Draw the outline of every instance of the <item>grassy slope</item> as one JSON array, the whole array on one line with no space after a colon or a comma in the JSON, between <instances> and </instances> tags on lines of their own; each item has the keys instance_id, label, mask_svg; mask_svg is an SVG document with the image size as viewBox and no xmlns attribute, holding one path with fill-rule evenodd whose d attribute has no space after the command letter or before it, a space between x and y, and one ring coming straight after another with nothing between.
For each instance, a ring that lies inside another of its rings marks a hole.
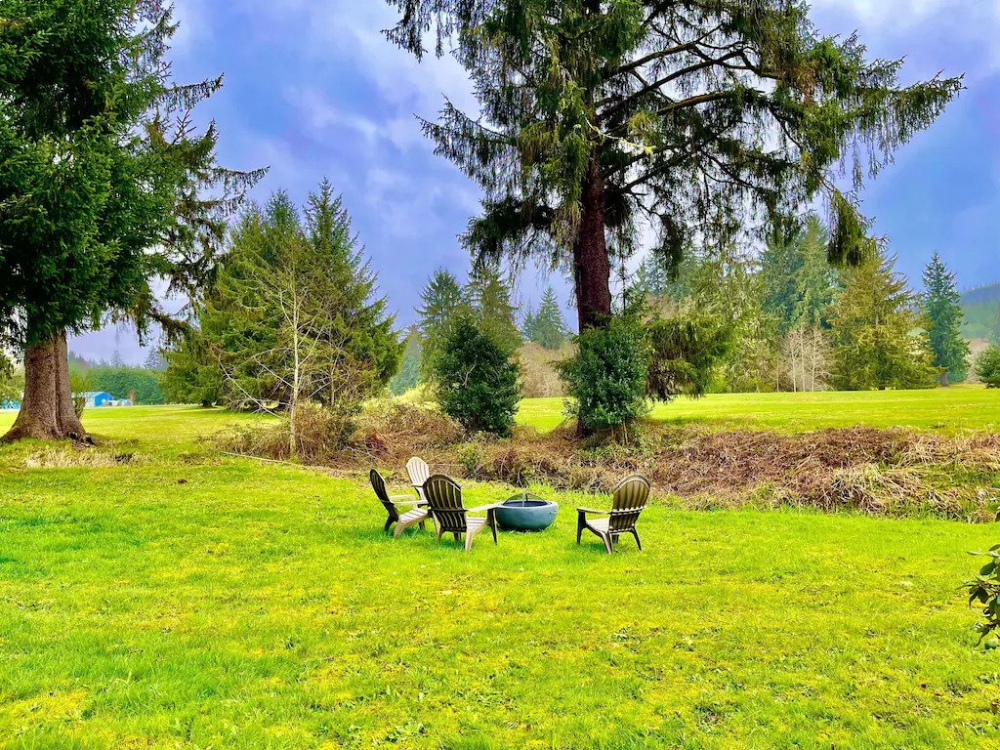
<instances>
[{"instance_id":1,"label":"grassy slope","mask_svg":"<svg viewBox=\"0 0 1000 750\"><path fill-rule=\"evenodd\" d=\"M991 339L997 328L1000 316L1000 301L995 301L988 302L965 306L963 310L965 315L962 332L968 339Z\"/></svg>"},{"instance_id":2,"label":"grassy slope","mask_svg":"<svg viewBox=\"0 0 1000 750\"><path fill-rule=\"evenodd\" d=\"M366 748L392 742L402 748L605 747L773 748L995 747L1000 656L973 649L973 621L956 588L976 565L963 552L997 542L995 529L935 521L896 521L786 513L674 513L654 506L641 521L645 553L624 542L621 554L608 558L593 538L582 548L574 545L574 496L560 495L563 511L552 531L536 536L503 535L497 548L481 537L470 556L424 532L394 542L379 532L382 517L368 490L353 481L209 455L195 439L223 423L224 415L187 409L139 409L88 414L89 427L105 436L139 441L109 449L136 453L133 465L28 469L40 461L72 463L36 445L0 450L0 747L23 748ZM502 487L470 486L471 503L501 499Z\"/></svg>"},{"instance_id":3,"label":"grassy slope","mask_svg":"<svg viewBox=\"0 0 1000 750\"><path fill-rule=\"evenodd\" d=\"M670 404L656 406L653 418L679 424L703 423L708 425L756 429L770 428L795 432L826 428L862 425L884 428L899 426L928 430L952 432L964 430L1000 430L1000 392L974 386L958 386L953 388L924 391L794 394L739 394L713 395L697 400L682 398ZM545 431L555 428L564 418L564 399L533 399L524 402L519 418L521 423Z\"/></svg>"}]
</instances>

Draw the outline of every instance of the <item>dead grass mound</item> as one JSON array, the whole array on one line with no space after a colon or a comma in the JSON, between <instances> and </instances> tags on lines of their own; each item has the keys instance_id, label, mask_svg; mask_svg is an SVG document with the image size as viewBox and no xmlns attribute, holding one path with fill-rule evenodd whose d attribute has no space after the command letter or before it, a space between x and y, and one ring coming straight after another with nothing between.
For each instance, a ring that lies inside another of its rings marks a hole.
<instances>
[{"instance_id":1,"label":"dead grass mound","mask_svg":"<svg viewBox=\"0 0 1000 750\"><path fill-rule=\"evenodd\" d=\"M669 495L682 507L701 509L748 506L771 508L785 506L810 507L825 511L858 511L875 515L898 516L925 514L974 521L994 520L1000 493L992 487L1000 470L1000 440L995 436L952 438L918 435L901 430L879 430L872 428L835 429L800 435L746 431L708 432L697 428L658 427L648 431L642 448L580 448L571 429L563 429L550 436L501 444L479 456L471 475L479 479L501 481L520 486L540 481L560 488L607 492L620 477L632 472L644 473L653 481L658 495Z\"/></svg>"},{"instance_id":2,"label":"dead grass mound","mask_svg":"<svg viewBox=\"0 0 1000 750\"><path fill-rule=\"evenodd\" d=\"M467 438L459 425L436 410L388 399L368 405L346 443L326 442L323 423L309 424L308 443L300 452L299 460L345 472L365 472L373 466L399 478L409 457L420 455L436 469L461 478L501 482L522 488L537 482L558 488L606 493L625 475L636 472L646 474L654 484L656 496L683 508L706 509L741 507L807 507L829 512L849 511L888 516L924 514L973 521L995 520L1000 494L1000 435L949 437L863 427L790 435L772 431L714 431L701 426L647 424L639 446L589 445L579 441L571 424L544 436L528 428L517 428L513 439ZM237 452L270 458L286 458L289 452L286 426L266 434L246 432Z\"/></svg>"},{"instance_id":3,"label":"dead grass mound","mask_svg":"<svg viewBox=\"0 0 1000 750\"><path fill-rule=\"evenodd\" d=\"M377 460L403 463L415 454L439 458L453 455L447 449L452 448L464 439L463 429L458 423L436 410L408 403L386 400L373 403L363 413L350 440L347 452L353 460Z\"/></svg>"}]
</instances>

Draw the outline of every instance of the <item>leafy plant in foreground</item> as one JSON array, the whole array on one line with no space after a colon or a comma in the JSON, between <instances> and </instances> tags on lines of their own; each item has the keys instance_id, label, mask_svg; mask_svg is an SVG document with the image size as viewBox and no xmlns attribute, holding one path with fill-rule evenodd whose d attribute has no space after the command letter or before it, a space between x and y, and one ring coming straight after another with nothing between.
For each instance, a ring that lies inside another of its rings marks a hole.
<instances>
[{"instance_id":1,"label":"leafy plant in foreground","mask_svg":"<svg viewBox=\"0 0 1000 750\"><path fill-rule=\"evenodd\" d=\"M994 649L1000 646L1000 640L995 636L1000 630L1000 545L995 545L987 553L971 553L975 555L991 558L981 569L976 579L965 583L969 593L969 605L978 602L982 607L984 620L977 624L976 631L980 634L979 643L985 642L987 648Z\"/></svg>"},{"instance_id":2,"label":"leafy plant in foreground","mask_svg":"<svg viewBox=\"0 0 1000 750\"><path fill-rule=\"evenodd\" d=\"M645 394L650 365L650 347L644 327L634 316L619 316L612 319L607 327L587 329L577 337L578 351L575 357L560 365L560 370L569 394L574 400L569 412L578 418L581 433L612 432L615 438L620 440L626 437L631 426L650 411Z\"/></svg>"}]
</instances>

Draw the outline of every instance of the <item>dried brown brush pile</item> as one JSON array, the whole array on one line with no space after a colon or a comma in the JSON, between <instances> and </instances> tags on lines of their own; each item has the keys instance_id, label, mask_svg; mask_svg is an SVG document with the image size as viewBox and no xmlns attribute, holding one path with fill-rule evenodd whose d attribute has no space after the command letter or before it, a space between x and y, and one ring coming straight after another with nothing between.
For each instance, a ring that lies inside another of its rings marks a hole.
<instances>
[{"instance_id":1,"label":"dried brown brush pile","mask_svg":"<svg viewBox=\"0 0 1000 750\"><path fill-rule=\"evenodd\" d=\"M855 511L888 516L923 514L974 521L994 521L1000 491L994 488L1000 478L1000 438L990 435L957 438L919 435L900 430L879 430L871 428L836 429L794 436L768 431L709 432L698 428L649 425L642 448L581 448L571 430L565 429L545 438L524 433L511 442L479 446L475 462L463 461L474 478L523 485L536 481L563 488L606 492L623 474L641 471L653 481L659 496L671 496L676 504L690 508L802 506L828 511Z\"/></svg>"},{"instance_id":2,"label":"dried brown brush pile","mask_svg":"<svg viewBox=\"0 0 1000 750\"><path fill-rule=\"evenodd\" d=\"M571 426L543 436L531 429L518 429L511 440L468 439L457 424L435 410L396 401L381 401L369 406L359 420L346 448L323 445L320 425L315 447L303 451L304 461L347 472L364 472L374 466L398 477L410 456L420 455L435 468L462 478L502 482L516 486L540 483L563 489L607 492L621 476L638 471L652 479L656 495L680 507L702 509L749 506L767 508L786 506L810 507L829 512L851 511L890 516L922 514L973 521L994 521L1000 494L1000 435L949 437L870 428L834 429L795 435L769 431L714 431L699 427L681 427L652 423L645 426L641 446L582 446ZM288 435L275 432L265 457L280 457ZM246 446L255 455L261 455L260 446Z\"/></svg>"}]
</instances>

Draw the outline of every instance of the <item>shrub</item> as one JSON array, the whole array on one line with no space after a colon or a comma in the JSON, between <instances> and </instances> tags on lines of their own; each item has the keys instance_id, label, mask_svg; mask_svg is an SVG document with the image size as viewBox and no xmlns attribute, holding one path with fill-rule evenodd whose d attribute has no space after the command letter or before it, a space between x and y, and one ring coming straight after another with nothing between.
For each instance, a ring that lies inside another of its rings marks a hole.
<instances>
[{"instance_id":1,"label":"shrub","mask_svg":"<svg viewBox=\"0 0 1000 750\"><path fill-rule=\"evenodd\" d=\"M493 337L487 336L471 318L464 316L453 322L446 334L441 352L434 362L433 376L442 410L469 431L494 433L505 437L510 434L520 397L518 385L519 366L511 361L512 352L505 350Z\"/></svg>"},{"instance_id":2,"label":"shrub","mask_svg":"<svg viewBox=\"0 0 1000 750\"><path fill-rule=\"evenodd\" d=\"M640 321L631 315L613 318L608 327L587 330L577 337L578 350L576 356L562 364L560 368L569 395L576 400L569 408L571 414L576 416L583 432L590 433L610 431L616 439L624 439L632 425L649 411L646 395L647 378L650 364L650 352L646 333Z\"/></svg>"},{"instance_id":3,"label":"shrub","mask_svg":"<svg viewBox=\"0 0 1000 750\"><path fill-rule=\"evenodd\" d=\"M995 648L1000 644L995 636L1000 630L1000 545L995 545L988 553L978 553L991 559L981 568L976 579L965 583L969 596L969 604L976 602L983 607L984 620L975 627L980 636L979 644L985 640L988 648Z\"/></svg>"},{"instance_id":4,"label":"shrub","mask_svg":"<svg viewBox=\"0 0 1000 750\"><path fill-rule=\"evenodd\" d=\"M667 402L679 395L703 396L708 390L716 367L730 350L730 334L726 327L714 319L706 317L656 319L647 326L651 357L647 381L647 393L652 398Z\"/></svg>"},{"instance_id":5,"label":"shrub","mask_svg":"<svg viewBox=\"0 0 1000 750\"><path fill-rule=\"evenodd\" d=\"M977 358L975 371L977 378L984 383L990 388L1000 388L1000 346L992 345Z\"/></svg>"}]
</instances>

